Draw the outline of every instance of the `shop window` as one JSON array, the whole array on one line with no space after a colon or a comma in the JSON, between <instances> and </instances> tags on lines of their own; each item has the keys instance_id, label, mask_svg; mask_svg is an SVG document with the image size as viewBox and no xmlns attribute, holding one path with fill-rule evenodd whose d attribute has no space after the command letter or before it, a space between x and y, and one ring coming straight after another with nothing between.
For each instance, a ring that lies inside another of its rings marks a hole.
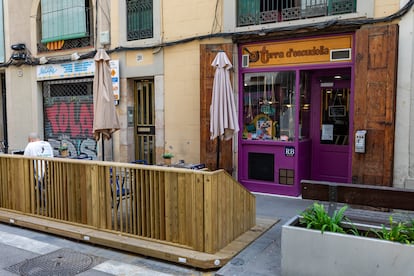
<instances>
[{"instance_id":1,"label":"shop window","mask_svg":"<svg viewBox=\"0 0 414 276\"><path fill-rule=\"evenodd\" d=\"M244 74L243 101L243 139L254 140L285 141L293 141L295 138L295 89L296 73L293 71L285 72L251 73Z\"/></svg>"},{"instance_id":2,"label":"shop window","mask_svg":"<svg viewBox=\"0 0 414 276\"><path fill-rule=\"evenodd\" d=\"M294 170L290 169L279 169L279 184L292 185L294 184Z\"/></svg>"},{"instance_id":3,"label":"shop window","mask_svg":"<svg viewBox=\"0 0 414 276\"><path fill-rule=\"evenodd\" d=\"M153 0L127 0L127 40L129 41L142 39L153 38Z\"/></svg>"},{"instance_id":4,"label":"shop window","mask_svg":"<svg viewBox=\"0 0 414 276\"><path fill-rule=\"evenodd\" d=\"M311 119L310 110L310 79L309 72L301 71L300 76L300 101L299 124L299 139L304 139L310 137L310 117Z\"/></svg>"},{"instance_id":5,"label":"shop window","mask_svg":"<svg viewBox=\"0 0 414 276\"><path fill-rule=\"evenodd\" d=\"M350 88L333 88L322 88L321 91L322 95L321 124L321 136L320 140L321 144L349 145L349 108Z\"/></svg>"},{"instance_id":6,"label":"shop window","mask_svg":"<svg viewBox=\"0 0 414 276\"><path fill-rule=\"evenodd\" d=\"M264 153L256 153L250 152L248 155L248 175L249 179L261 180L274 182L274 154Z\"/></svg>"}]
</instances>

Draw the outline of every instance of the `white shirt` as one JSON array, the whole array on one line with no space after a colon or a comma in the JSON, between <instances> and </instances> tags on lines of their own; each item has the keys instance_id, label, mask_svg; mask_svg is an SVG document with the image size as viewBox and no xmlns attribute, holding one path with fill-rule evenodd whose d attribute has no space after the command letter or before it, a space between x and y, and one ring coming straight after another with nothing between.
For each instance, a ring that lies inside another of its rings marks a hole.
<instances>
[{"instance_id":1,"label":"white shirt","mask_svg":"<svg viewBox=\"0 0 414 276\"><path fill-rule=\"evenodd\" d=\"M53 149L49 143L45 141L35 141L33 142L28 143L25 149L24 154L25 156L46 157L53 157ZM35 178L36 176L36 171L38 171L37 173L37 178L40 182L43 177L45 173L45 170L46 164L44 160L35 160L34 162ZM37 170L37 168L41 169Z\"/></svg>"},{"instance_id":2,"label":"white shirt","mask_svg":"<svg viewBox=\"0 0 414 276\"><path fill-rule=\"evenodd\" d=\"M53 157L53 149L49 143L45 141L36 141L34 142L30 142L26 147L24 153L24 155L28 156L43 157Z\"/></svg>"}]
</instances>

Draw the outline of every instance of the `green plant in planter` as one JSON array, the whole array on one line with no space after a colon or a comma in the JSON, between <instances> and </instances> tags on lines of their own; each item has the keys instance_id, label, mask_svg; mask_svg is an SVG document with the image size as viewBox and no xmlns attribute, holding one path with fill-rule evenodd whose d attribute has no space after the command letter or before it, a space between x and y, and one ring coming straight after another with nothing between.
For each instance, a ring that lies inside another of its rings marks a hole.
<instances>
[{"instance_id":1,"label":"green plant in planter","mask_svg":"<svg viewBox=\"0 0 414 276\"><path fill-rule=\"evenodd\" d=\"M66 143L64 143L60 145L58 149L60 151L68 150L68 147Z\"/></svg>"},{"instance_id":2,"label":"green plant in planter","mask_svg":"<svg viewBox=\"0 0 414 276\"><path fill-rule=\"evenodd\" d=\"M162 157L162 158L166 159L170 159L174 157L175 156L171 153L167 152L163 154Z\"/></svg>"},{"instance_id":3,"label":"green plant in planter","mask_svg":"<svg viewBox=\"0 0 414 276\"><path fill-rule=\"evenodd\" d=\"M389 226L382 225L380 229L370 229L361 232L354 226L350 220L345 217L344 213L348 207L346 205L334 212L332 216L329 215L322 204L314 203L313 205L302 212L299 221L301 224L306 225L306 228L311 229L319 230L323 233L324 231L350 234L358 236L363 236L376 237L380 239L407 244L414 244L414 220L406 222L395 222L392 216L389 217ZM349 227L344 228L343 223L345 222L349 223Z\"/></svg>"},{"instance_id":4,"label":"green plant in planter","mask_svg":"<svg viewBox=\"0 0 414 276\"><path fill-rule=\"evenodd\" d=\"M388 227L382 225L382 228L379 230L371 229L372 232L376 234L379 239L398 242L408 244L414 244L414 219L409 222L394 222L392 216L389 217L390 226Z\"/></svg>"},{"instance_id":5,"label":"green plant in planter","mask_svg":"<svg viewBox=\"0 0 414 276\"><path fill-rule=\"evenodd\" d=\"M329 215L325 209L324 205L315 202L313 205L301 213L300 223L305 224L308 229L312 229L321 230L322 234L325 231L342 233L346 233L346 232L340 223L344 221L344 213L349 206L344 206L338 210L335 210L332 216Z\"/></svg>"}]
</instances>

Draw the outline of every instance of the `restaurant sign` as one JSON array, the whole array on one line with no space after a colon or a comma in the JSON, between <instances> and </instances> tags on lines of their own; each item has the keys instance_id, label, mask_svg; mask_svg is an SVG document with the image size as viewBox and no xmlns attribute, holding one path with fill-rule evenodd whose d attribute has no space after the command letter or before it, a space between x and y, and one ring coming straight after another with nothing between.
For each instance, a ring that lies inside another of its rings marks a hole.
<instances>
[{"instance_id":1,"label":"restaurant sign","mask_svg":"<svg viewBox=\"0 0 414 276\"><path fill-rule=\"evenodd\" d=\"M345 35L341 36L323 37L309 39L293 40L282 42L271 42L243 45L241 54L249 57L248 68L268 67L266 66L281 65L308 64L328 63L338 61L351 61L352 35ZM340 54L341 58L336 59L332 57L339 56Z\"/></svg>"}]
</instances>

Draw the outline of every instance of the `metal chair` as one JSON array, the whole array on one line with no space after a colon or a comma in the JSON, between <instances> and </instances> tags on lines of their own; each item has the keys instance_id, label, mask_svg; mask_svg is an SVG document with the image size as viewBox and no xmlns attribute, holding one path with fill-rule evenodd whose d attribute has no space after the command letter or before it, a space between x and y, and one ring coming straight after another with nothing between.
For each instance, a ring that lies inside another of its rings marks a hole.
<instances>
[{"instance_id":1,"label":"metal chair","mask_svg":"<svg viewBox=\"0 0 414 276\"><path fill-rule=\"evenodd\" d=\"M130 196L130 191L129 189L125 187L125 176L121 176L116 174L114 176L112 167L111 169L110 167L110 175L111 193L112 203L114 199L113 185L115 182L115 188L116 186L115 193L115 197L117 209L119 207L121 199L125 199ZM112 206L113 208L113 203Z\"/></svg>"}]
</instances>

